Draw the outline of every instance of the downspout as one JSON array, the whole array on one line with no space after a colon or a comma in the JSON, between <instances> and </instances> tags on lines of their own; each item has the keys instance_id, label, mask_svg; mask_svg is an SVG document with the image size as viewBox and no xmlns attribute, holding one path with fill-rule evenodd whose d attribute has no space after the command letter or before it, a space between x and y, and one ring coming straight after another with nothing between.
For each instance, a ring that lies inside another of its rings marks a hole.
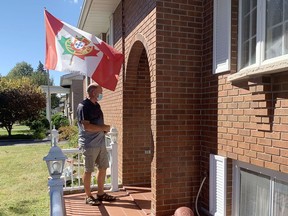
<instances>
[{"instance_id":1,"label":"downspout","mask_svg":"<svg viewBox=\"0 0 288 216\"><path fill-rule=\"evenodd\" d=\"M209 211L206 209L200 204L198 204L199 197L203 186L205 181L208 176L206 175L203 179L199 188L196 198L195 204L195 208L197 216L200 216L204 214L206 216L214 216L212 215L211 215ZM197 208L201 207L200 208L200 209ZM199 213L200 211L201 213L201 214Z\"/></svg>"}]
</instances>

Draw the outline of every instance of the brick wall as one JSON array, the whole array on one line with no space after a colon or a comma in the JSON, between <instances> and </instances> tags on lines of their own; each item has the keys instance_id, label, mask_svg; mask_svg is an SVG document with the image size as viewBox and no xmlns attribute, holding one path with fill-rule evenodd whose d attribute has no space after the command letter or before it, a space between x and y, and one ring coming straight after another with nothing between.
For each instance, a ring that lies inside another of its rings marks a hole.
<instances>
[{"instance_id":1,"label":"brick wall","mask_svg":"<svg viewBox=\"0 0 288 216\"><path fill-rule=\"evenodd\" d=\"M213 1L205 1L203 6L205 9L203 15L203 49L202 72L201 84L202 92L202 97L201 101L202 105L201 114L201 152L200 150L201 158L201 173L199 174L202 180L206 176L207 178L202 189L200 196L200 202L208 211L209 207L209 155L217 153L217 101L218 92L217 83L217 78L211 74L212 62L213 36Z\"/></svg>"},{"instance_id":2,"label":"brick wall","mask_svg":"<svg viewBox=\"0 0 288 216\"><path fill-rule=\"evenodd\" d=\"M200 138L201 132L200 123L201 101L201 77L202 55L202 25L203 1L157 1L157 8L156 59L157 65L156 78L157 110L156 163L153 165L157 171L155 176L156 200L157 206L153 210L157 212L157 215L171 215L180 206L188 206L193 208L197 192L200 185L199 166L201 157L200 152Z\"/></svg>"},{"instance_id":3,"label":"brick wall","mask_svg":"<svg viewBox=\"0 0 288 216\"><path fill-rule=\"evenodd\" d=\"M202 113L202 143L201 147L202 161L202 170L207 170L208 166L207 158L209 154L217 152L220 155L228 157L230 160L237 160L278 171L288 173L287 165L288 159L288 147L287 140L288 128L287 105L288 103L287 72L273 74L247 78L241 81L230 82L226 80L229 75L237 72L237 48L238 38L237 34L238 26L238 1L232 0L232 52L231 71L215 75L208 69L203 73L202 84L203 88ZM228 168L228 186L227 215L231 215L232 203L232 162ZM212 62L211 58L212 50L208 54L207 61ZM204 136L205 132L205 128L211 131ZM208 65L204 59L203 64ZM217 144L217 149L215 149L215 141ZM208 197L206 197L206 203L208 203ZM213 11L208 12L212 15ZM208 37L212 36L210 31L210 33Z\"/></svg>"},{"instance_id":4,"label":"brick wall","mask_svg":"<svg viewBox=\"0 0 288 216\"><path fill-rule=\"evenodd\" d=\"M113 17L114 23L114 47L124 53L125 57L125 63L123 67L128 69L121 72L115 92L108 91L104 90L105 101L101 103L105 116L106 123L115 125L119 132L118 145L119 157L119 173L120 181L124 184L151 184L151 164L153 149L151 130L151 106L150 77L151 67L148 67L150 63L154 64L151 55L147 56L146 50L150 53L155 53L155 43L153 43L155 35L155 26L150 27L155 19L155 11L152 10L155 8L155 1L150 0L148 1L124 1L118 5ZM133 45L135 42L143 39L140 44L140 49ZM144 154L150 151L152 154ZM141 19L136 18L140 15ZM148 57L150 60L148 65ZM144 42L149 40L149 43ZM145 48L142 43L145 43ZM150 23L150 25L145 24Z\"/></svg>"},{"instance_id":5,"label":"brick wall","mask_svg":"<svg viewBox=\"0 0 288 216\"><path fill-rule=\"evenodd\" d=\"M151 101L150 76L147 55L143 45L138 42L135 43L132 49L135 50L130 53L127 69L124 91L124 102L123 111L124 109L123 118L123 181L126 184L136 184L138 185L151 183L151 164L154 142L153 144L151 133ZM143 51L137 55L138 54L134 53L141 50ZM137 65L132 63L135 58ZM138 49L134 46L139 46Z\"/></svg>"},{"instance_id":6,"label":"brick wall","mask_svg":"<svg viewBox=\"0 0 288 216\"><path fill-rule=\"evenodd\" d=\"M73 122L76 118L76 113L78 105L83 99L83 81L81 80L72 80L72 83L70 88L72 89L71 102L72 102L71 106L73 107L73 112L71 117Z\"/></svg>"},{"instance_id":7,"label":"brick wall","mask_svg":"<svg viewBox=\"0 0 288 216\"><path fill-rule=\"evenodd\" d=\"M232 51L231 72L212 75L213 24L213 1L162 0L158 1L125 0L118 7L114 14L116 28L114 36L116 49L124 51L125 57L125 70L121 72L120 79L115 92L104 91L104 98L101 104L105 115L106 123L115 125L119 130L119 170L120 178L123 183L147 183L151 175L152 183L152 215L171 215L177 207L185 205L190 207L194 206L196 196L202 179L209 174L209 153L218 154L229 158L227 215L231 215L232 195L232 159L238 160L275 170L288 173L288 149L287 145L288 135L288 97L288 79L284 73L262 76L231 83L226 80L229 75L236 72L237 64L237 34L238 0L232 0ZM200 197L203 206L209 208L209 185L207 180ZM153 150L152 158L143 153L149 149ZM144 169L142 170L139 161L143 161ZM151 174L149 170L151 160Z\"/></svg>"},{"instance_id":8,"label":"brick wall","mask_svg":"<svg viewBox=\"0 0 288 216\"><path fill-rule=\"evenodd\" d=\"M220 94L224 95L218 99L224 104L221 106L230 108L226 110L222 108L218 111L219 117L224 120L219 121L220 125L219 129L218 148L218 153L233 159L238 160L277 171L288 173L287 165L288 159L287 151L288 147L287 140L288 118L286 114L288 110L287 104L288 94L286 72L263 77L263 76L236 83L231 84L226 81L227 77L223 76L222 81L219 87L223 89ZM229 98L229 103L224 102L224 96L226 102Z\"/></svg>"},{"instance_id":9,"label":"brick wall","mask_svg":"<svg viewBox=\"0 0 288 216\"><path fill-rule=\"evenodd\" d=\"M110 124L114 121L120 130L119 148L120 176L123 183L146 183L145 179L152 178L152 215L172 215L177 207L185 205L192 207L200 184L199 168L200 160L200 110L201 94L202 26L202 1L195 1L191 3L186 1L157 1L157 9L155 9L156 2L151 0L141 1L124 0L123 5L119 5L114 15L117 25L114 37L116 49L120 50L123 43L125 56L125 73L122 72L115 92L104 92L105 101L101 105L106 115L106 123ZM144 155L145 150L151 150L154 155ZM146 164L143 171L139 160ZM121 19L122 33L119 28L120 23ZM118 119L123 113L123 119ZM123 14L119 11L123 9Z\"/></svg>"},{"instance_id":10,"label":"brick wall","mask_svg":"<svg viewBox=\"0 0 288 216\"><path fill-rule=\"evenodd\" d=\"M123 69L121 69L119 78L117 86L114 92L103 88L103 99L100 103L104 116L105 124L108 124L117 128L118 132L118 153L119 151L118 158L119 182L122 183L122 167L123 167L122 163L123 159L122 155L123 149L122 145L123 141L122 136L123 138L122 128L123 130L123 117L122 119L123 113ZM114 44L114 48L122 53L122 31L124 31L122 21L122 4L120 3L114 13L113 18L113 27L114 33L113 38Z\"/></svg>"},{"instance_id":11,"label":"brick wall","mask_svg":"<svg viewBox=\"0 0 288 216\"><path fill-rule=\"evenodd\" d=\"M124 18L125 36L125 48L126 64L125 79L123 82L123 96L124 98L123 105L123 182L126 184L138 185L143 184L151 184L151 163L153 152L153 147L151 131L151 101L150 74L153 69L149 68L148 57L151 63L154 61L150 54L154 48L153 43L155 32L155 27L151 26L155 17L155 12L152 10L156 7L154 1L149 0L141 1L136 1L126 0L123 5L124 9ZM150 154L144 154L150 152Z\"/></svg>"},{"instance_id":12,"label":"brick wall","mask_svg":"<svg viewBox=\"0 0 288 216\"><path fill-rule=\"evenodd\" d=\"M152 190L152 215L172 215L178 206L186 206L193 207L200 184L204 176L209 177L209 153L217 154L228 157L228 186L227 215L231 215L232 197L232 160L237 160L283 172L288 173L288 116L288 83L287 72L247 79L232 83L227 81L228 76L237 71L238 0L232 0L232 28L231 71L219 74L212 74L213 32L213 1L189 0L125 0L120 3L114 14L114 47L125 54L125 62L115 92L104 90L104 99L100 103L104 112L106 124L116 125L119 132L119 177L122 184L151 183ZM209 184L207 179L201 193L200 202L207 210L209 207ZM151 155L144 153L148 150L152 151Z\"/></svg>"}]
</instances>

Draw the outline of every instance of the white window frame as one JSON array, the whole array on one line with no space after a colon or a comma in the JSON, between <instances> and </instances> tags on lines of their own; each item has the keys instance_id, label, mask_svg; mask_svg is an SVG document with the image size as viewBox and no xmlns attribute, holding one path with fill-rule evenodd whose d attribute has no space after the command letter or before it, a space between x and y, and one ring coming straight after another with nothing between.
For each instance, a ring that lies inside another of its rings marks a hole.
<instances>
[{"instance_id":1,"label":"white window frame","mask_svg":"<svg viewBox=\"0 0 288 216\"><path fill-rule=\"evenodd\" d=\"M241 28L242 24L241 22L242 0L239 0L239 4L238 31L238 68L237 70L238 72L228 77L228 80L231 81L243 78L247 76L251 76L261 74L269 74L283 71L288 70L288 54L269 59L265 60L265 50L266 22L265 24L266 18L266 0L257 0L257 15L256 44L256 60L255 64L242 68L240 68L241 57L242 55L241 38L242 32Z\"/></svg>"},{"instance_id":2,"label":"white window frame","mask_svg":"<svg viewBox=\"0 0 288 216\"><path fill-rule=\"evenodd\" d=\"M213 0L214 3L213 8L214 8L213 15L213 73L215 74L223 72L226 72L230 70L231 60L231 0ZM218 37L219 33L220 30L222 36ZM221 55L219 57L218 55L220 51ZM224 59L220 59L225 57L225 62ZM226 39L227 36L227 41Z\"/></svg>"},{"instance_id":3,"label":"white window frame","mask_svg":"<svg viewBox=\"0 0 288 216\"><path fill-rule=\"evenodd\" d=\"M114 37L113 32L113 13L109 18L109 28L106 34L106 43L113 47L114 46L113 41L113 35ZM107 39L108 37L108 41Z\"/></svg>"},{"instance_id":4,"label":"white window frame","mask_svg":"<svg viewBox=\"0 0 288 216\"><path fill-rule=\"evenodd\" d=\"M240 216L239 213L239 207L240 187L240 169L243 168L254 172L257 173L263 174L269 177L270 177L270 181L273 181L273 179L276 179L281 181L288 182L288 174L282 173L268 169L250 164L243 162L233 160L233 182L232 201L232 215L235 216Z\"/></svg>"}]
</instances>

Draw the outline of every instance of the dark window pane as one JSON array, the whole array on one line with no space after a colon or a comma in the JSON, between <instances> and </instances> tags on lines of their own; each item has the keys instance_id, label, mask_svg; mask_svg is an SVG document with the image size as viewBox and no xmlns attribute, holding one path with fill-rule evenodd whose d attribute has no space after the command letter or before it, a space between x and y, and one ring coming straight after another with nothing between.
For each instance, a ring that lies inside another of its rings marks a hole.
<instances>
[{"instance_id":1,"label":"dark window pane","mask_svg":"<svg viewBox=\"0 0 288 216\"><path fill-rule=\"evenodd\" d=\"M240 202L239 215L244 216L257 216L255 215L268 216L269 214L270 191L270 180L268 176L267 176L250 171L241 168L240 173Z\"/></svg>"},{"instance_id":2,"label":"dark window pane","mask_svg":"<svg viewBox=\"0 0 288 216\"><path fill-rule=\"evenodd\" d=\"M245 67L249 65L249 41L248 41L242 45L242 49L241 64L241 68Z\"/></svg>"},{"instance_id":3,"label":"dark window pane","mask_svg":"<svg viewBox=\"0 0 288 216\"><path fill-rule=\"evenodd\" d=\"M250 65L253 64L257 63L256 62L256 37L254 37L251 41L251 60Z\"/></svg>"},{"instance_id":4,"label":"dark window pane","mask_svg":"<svg viewBox=\"0 0 288 216\"><path fill-rule=\"evenodd\" d=\"M274 214L272 215L279 216L287 216L288 212L288 183L276 180L275 183L274 188L273 211Z\"/></svg>"},{"instance_id":5,"label":"dark window pane","mask_svg":"<svg viewBox=\"0 0 288 216\"><path fill-rule=\"evenodd\" d=\"M284 0L284 20L288 20L288 0Z\"/></svg>"},{"instance_id":6,"label":"dark window pane","mask_svg":"<svg viewBox=\"0 0 288 216\"><path fill-rule=\"evenodd\" d=\"M288 22L286 22L285 25L284 41L284 54L288 54Z\"/></svg>"},{"instance_id":7,"label":"dark window pane","mask_svg":"<svg viewBox=\"0 0 288 216\"><path fill-rule=\"evenodd\" d=\"M251 21L251 27L252 25L251 29L252 31L251 35L252 34L251 36L255 36L256 34L257 27L256 29L257 25L257 11L255 8L252 12Z\"/></svg>"},{"instance_id":8,"label":"dark window pane","mask_svg":"<svg viewBox=\"0 0 288 216\"><path fill-rule=\"evenodd\" d=\"M283 34L282 27L283 29L282 25L267 30L266 41L266 59L275 58L273 57L281 56L282 54L282 46L283 48L282 37Z\"/></svg>"},{"instance_id":9,"label":"dark window pane","mask_svg":"<svg viewBox=\"0 0 288 216\"><path fill-rule=\"evenodd\" d=\"M267 10L266 17L267 15L266 22L267 20L266 27L268 28L280 23L283 21L283 0L272 0L274 1L268 0L267 3Z\"/></svg>"},{"instance_id":10,"label":"dark window pane","mask_svg":"<svg viewBox=\"0 0 288 216\"><path fill-rule=\"evenodd\" d=\"M256 61L256 55L255 57L256 49L256 41L257 19L257 1L255 0L243 0L242 3L242 11L241 16L242 14L241 21L242 19L241 32L241 36L242 38L240 46L241 48L241 61L240 66L241 68L251 65L249 64L254 64Z\"/></svg>"}]
</instances>

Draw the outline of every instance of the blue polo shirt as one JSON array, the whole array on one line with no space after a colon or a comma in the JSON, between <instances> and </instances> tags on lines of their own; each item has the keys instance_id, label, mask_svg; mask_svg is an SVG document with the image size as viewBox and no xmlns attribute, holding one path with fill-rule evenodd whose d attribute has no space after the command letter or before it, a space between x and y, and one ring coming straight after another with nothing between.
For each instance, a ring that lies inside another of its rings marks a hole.
<instances>
[{"instance_id":1,"label":"blue polo shirt","mask_svg":"<svg viewBox=\"0 0 288 216\"><path fill-rule=\"evenodd\" d=\"M102 125L104 124L104 120L103 113L99 104L96 101L96 104L93 103L88 99L83 100L78 106L77 111L77 120L79 132L79 137L78 141L79 147L86 148L94 148L102 146L105 146L105 135L103 131L99 132L90 132L86 131L81 123L82 119L88 121L92 124L98 125Z\"/></svg>"}]
</instances>

